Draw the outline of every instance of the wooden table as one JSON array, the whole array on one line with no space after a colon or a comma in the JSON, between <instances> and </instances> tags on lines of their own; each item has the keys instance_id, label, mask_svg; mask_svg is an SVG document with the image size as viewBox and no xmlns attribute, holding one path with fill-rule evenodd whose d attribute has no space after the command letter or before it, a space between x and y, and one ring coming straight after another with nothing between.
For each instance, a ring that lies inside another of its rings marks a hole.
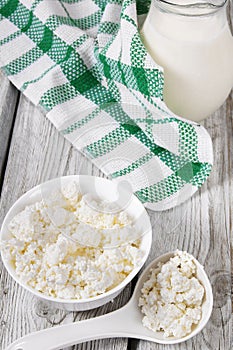
<instances>
[{"instance_id":1,"label":"wooden table","mask_svg":"<svg viewBox=\"0 0 233 350\"><path fill-rule=\"evenodd\" d=\"M148 342L131 339L111 339L95 341L74 346L68 349L83 350L91 349L112 350L128 350L132 349L143 350L185 350L205 350L209 349L230 350L232 334L231 323L232 319L231 308L231 255L233 192L232 188L233 154L232 95L226 102L215 114L205 121L205 126L212 137L214 148L214 168L208 180L192 198L179 207L161 213L149 211L153 229L153 242L152 249L148 262L163 253L177 249L186 250L192 254L203 264L212 284L214 297L214 309L209 323L200 334L183 344L172 346L164 346ZM1 151L0 155L1 187L1 223L8 210L18 197L34 186L44 181L61 175L74 174L87 174L102 175L98 170L64 139L39 110L12 86L6 78L0 75L0 143ZM15 283L0 262L0 348L3 349L14 340L30 332L57 325L73 322L107 313L118 308L126 303L132 293L132 287L135 281L124 290L114 301L94 310L83 312L67 312L51 307L47 304L38 300Z\"/></svg>"}]
</instances>

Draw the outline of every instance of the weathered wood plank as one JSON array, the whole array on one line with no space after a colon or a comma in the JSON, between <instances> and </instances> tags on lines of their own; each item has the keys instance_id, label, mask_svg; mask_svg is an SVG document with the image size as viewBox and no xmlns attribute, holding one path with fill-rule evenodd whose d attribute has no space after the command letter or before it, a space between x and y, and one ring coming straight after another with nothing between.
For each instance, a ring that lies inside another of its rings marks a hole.
<instances>
[{"instance_id":1,"label":"weathered wood plank","mask_svg":"<svg viewBox=\"0 0 233 350\"><path fill-rule=\"evenodd\" d=\"M44 181L61 175L72 174L91 174L100 175L99 170L96 168L72 147L57 131L45 117L25 98L21 97L16 117L7 166L2 194L0 221L17 198L32 187ZM0 269L1 273L0 278L0 318L0 349L3 349L10 343L21 336L30 332L55 325L92 317L103 314L118 308L126 302L130 295L130 286L117 298L113 302L91 311L76 313L61 311L51 307L47 304L39 301L30 294L17 285L9 276L1 264ZM111 340L104 340L78 345L75 349L115 349L127 349L127 339L113 339Z\"/></svg>"},{"instance_id":2,"label":"weathered wood plank","mask_svg":"<svg viewBox=\"0 0 233 350\"><path fill-rule=\"evenodd\" d=\"M214 149L214 168L208 180L192 198L180 206L162 213L150 213L151 221L154 228L154 240L150 260L168 251L172 251L176 249L186 250L197 258L203 264L212 284L214 297L214 308L210 321L201 333L187 342L176 345L164 346L143 341L131 340L129 349L146 350L189 350L194 349L211 350L215 349L224 350L230 350L232 345L231 341L232 337L231 290L231 260L230 239L232 239L232 179L233 169L232 138L233 134L232 121L232 94L223 106L211 117L205 121L205 126L212 137Z\"/></svg>"},{"instance_id":3,"label":"weathered wood plank","mask_svg":"<svg viewBox=\"0 0 233 350\"><path fill-rule=\"evenodd\" d=\"M0 188L1 188L4 176L4 170L7 158L7 156L11 135L11 131L13 126L14 120L14 114L17 104L17 100L19 93L13 86L5 76L0 72L0 87L1 85L0 94Z\"/></svg>"},{"instance_id":4,"label":"weathered wood plank","mask_svg":"<svg viewBox=\"0 0 233 350\"><path fill-rule=\"evenodd\" d=\"M188 342L175 346L163 346L147 342L135 340L130 340L129 349L151 350L155 349L168 350L213 349L230 350L231 328L230 269L230 226L232 202L232 101L230 97L224 106L212 117L206 121L206 126L210 133L214 143L215 166L209 180L193 198L177 208L161 213L150 212L154 235L152 251L148 262L157 256L169 250L180 249L186 250L195 255L204 266L212 282L215 300L214 309L210 322L202 333ZM99 171L77 152L26 99L22 98L19 105L6 172L2 196L1 213L1 219L13 203L20 195L35 185L50 178L65 174L82 173L99 174ZM113 302L98 309L81 313L68 313L52 308L48 305L39 301L14 283L1 266L0 289L0 309L4 311L0 317L0 343L3 350L7 344L26 333L59 324L71 322L105 313L117 308L128 300L130 293L130 287ZM119 339L113 339L85 343L69 348L74 350L85 349L127 349L127 340Z\"/></svg>"}]
</instances>

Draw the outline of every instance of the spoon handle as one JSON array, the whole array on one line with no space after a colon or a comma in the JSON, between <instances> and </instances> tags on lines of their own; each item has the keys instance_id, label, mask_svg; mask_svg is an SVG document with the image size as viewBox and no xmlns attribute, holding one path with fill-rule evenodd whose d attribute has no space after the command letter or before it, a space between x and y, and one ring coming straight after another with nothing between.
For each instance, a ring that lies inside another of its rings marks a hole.
<instances>
[{"instance_id":1,"label":"spoon handle","mask_svg":"<svg viewBox=\"0 0 233 350\"><path fill-rule=\"evenodd\" d=\"M56 350L76 344L96 339L101 339L105 338L127 336L127 332L130 327L130 320L132 321L127 305L122 308L102 316L69 324L62 325L31 333L15 341L15 342L8 346L6 350Z\"/></svg>"}]
</instances>

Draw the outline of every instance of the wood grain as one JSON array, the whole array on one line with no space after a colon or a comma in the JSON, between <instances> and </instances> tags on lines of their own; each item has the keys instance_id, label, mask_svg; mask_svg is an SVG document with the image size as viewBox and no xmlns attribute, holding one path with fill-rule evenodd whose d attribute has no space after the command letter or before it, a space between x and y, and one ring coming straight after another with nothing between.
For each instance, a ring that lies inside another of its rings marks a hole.
<instances>
[{"instance_id":1,"label":"wood grain","mask_svg":"<svg viewBox=\"0 0 233 350\"><path fill-rule=\"evenodd\" d=\"M231 259L230 240L232 236L232 173L233 169L232 118L232 96L230 96L224 106L204 123L213 140L215 163L214 168L209 179L193 197L181 206L162 213L149 212L153 228L153 242L152 249L148 262L165 252L177 249L186 250L194 255L204 266L213 286L214 300L214 309L210 321L204 330L196 337L185 343L174 346L165 346L138 340L117 339L94 341L70 347L69 350L105 349L112 350L132 349L141 350L216 350L231 350L231 326L232 321L231 308ZM67 142L32 104L21 96L14 126L2 195L0 218L2 219L15 200L23 193L35 185L48 179L65 174L100 174L98 170ZM39 301L14 283L1 264L0 287L0 339L1 349L17 338L32 331L96 316L118 308L129 299L131 292L130 285L114 302L97 309L86 312L75 313L62 311L52 308L46 303Z\"/></svg>"},{"instance_id":2,"label":"wood grain","mask_svg":"<svg viewBox=\"0 0 233 350\"><path fill-rule=\"evenodd\" d=\"M14 113L17 106L17 101L19 93L13 86L5 76L0 72L0 131L0 188L2 185L4 174L7 155L11 137L11 131L13 126L14 120Z\"/></svg>"}]
</instances>

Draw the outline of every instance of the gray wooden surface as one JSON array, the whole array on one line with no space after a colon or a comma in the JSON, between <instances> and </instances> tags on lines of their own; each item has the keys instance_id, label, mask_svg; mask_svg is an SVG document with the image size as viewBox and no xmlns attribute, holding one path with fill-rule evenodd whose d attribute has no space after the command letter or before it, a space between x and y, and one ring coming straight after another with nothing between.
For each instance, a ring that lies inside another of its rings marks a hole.
<instances>
[{"instance_id":1,"label":"gray wooden surface","mask_svg":"<svg viewBox=\"0 0 233 350\"><path fill-rule=\"evenodd\" d=\"M203 264L212 284L214 296L214 308L210 321L202 332L192 339L179 345L167 346L131 339L111 339L95 341L74 346L69 348L75 350L101 349L116 350L130 349L145 350L200 350L214 349L227 350L232 349L231 270L232 224L233 193L232 186L233 162L233 154L232 95L226 102L215 114L205 121L205 125L212 138L214 146L214 168L208 180L194 196L181 206L161 213L149 212L153 228L153 242L152 249L148 262L163 253L177 249L186 250L192 254ZM99 171L65 140L42 114L26 98L19 94L6 78L0 75L0 140L1 200L0 223L15 200L25 192L34 186L44 181L61 175L74 174L96 174L101 175ZM3 350L10 343L16 339L30 332L57 325L97 316L118 308L126 303L132 292L131 284L112 302L100 308L85 312L66 312L51 307L47 304L38 300L15 283L8 274L0 261L0 349Z\"/></svg>"}]
</instances>

